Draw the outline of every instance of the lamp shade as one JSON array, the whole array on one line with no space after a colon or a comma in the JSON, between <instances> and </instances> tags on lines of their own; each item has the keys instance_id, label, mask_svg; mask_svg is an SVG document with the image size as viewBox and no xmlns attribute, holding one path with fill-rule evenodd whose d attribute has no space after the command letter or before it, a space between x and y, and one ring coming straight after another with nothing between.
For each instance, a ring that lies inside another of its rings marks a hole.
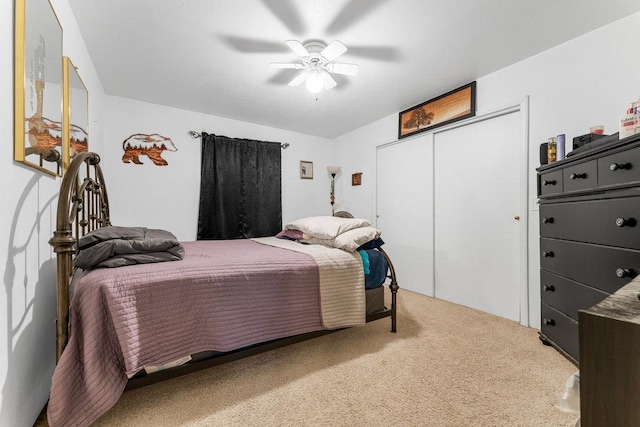
<instances>
[{"instance_id":1,"label":"lamp shade","mask_svg":"<svg viewBox=\"0 0 640 427\"><path fill-rule=\"evenodd\" d=\"M327 168L328 172L332 175L334 175L340 172L341 168L340 166L327 166Z\"/></svg>"},{"instance_id":2,"label":"lamp shade","mask_svg":"<svg viewBox=\"0 0 640 427\"><path fill-rule=\"evenodd\" d=\"M306 80L306 86L309 91L313 93L317 93L321 91L323 87L324 83L320 71L317 69L312 69L309 74Z\"/></svg>"}]
</instances>

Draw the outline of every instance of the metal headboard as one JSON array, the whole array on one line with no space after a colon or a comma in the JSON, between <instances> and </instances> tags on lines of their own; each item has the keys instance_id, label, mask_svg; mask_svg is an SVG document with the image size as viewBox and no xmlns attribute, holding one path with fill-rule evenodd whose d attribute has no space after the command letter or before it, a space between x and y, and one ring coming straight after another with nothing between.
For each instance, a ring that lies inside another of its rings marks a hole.
<instances>
[{"instance_id":1,"label":"metal headboard","mask_svg":"<svg viewBox=\"0 0 640 427\"><path fill-rule=\"evenodd\" d=\"M58 200L56 229L52 238L48 241L57 255L57 282L56 361L58 361L68 340L69 306L69 294L71 282L74 275L73 258L76 251L75 245L78 239L90 231L110 224L108 197L101 168L99 155L91 152L83 152L76 155L64 175Z\"/></svg>"}]
</instances>

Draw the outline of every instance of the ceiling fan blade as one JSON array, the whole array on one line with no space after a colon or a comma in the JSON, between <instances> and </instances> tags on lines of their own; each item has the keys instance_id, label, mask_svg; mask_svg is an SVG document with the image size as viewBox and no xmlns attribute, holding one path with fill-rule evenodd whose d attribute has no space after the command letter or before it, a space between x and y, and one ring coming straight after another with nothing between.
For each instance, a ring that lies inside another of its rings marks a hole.
<instances>
[{"instance_id":1,"label":"ceiling fan blade","mask_svg":"<svg viewBox=\"0 0 640 427\"><path fill-rule=\"evenodd\" d=\"M266 41L260 39L227 35L221 35L220 38L225 44L236 51L250 53L285 53L289 50L279 42Z\"/></svg>"},{"instance_id":2,"label":"ceiling fan blade","mask_svg":"<svg viewBox=\"0 0 640 427\"><path fill-rule=\"evenodd\" d=\"M296 40L287 40L285 42L294 53L300 57L305 57L309 56L309 52L307 50L301 42Z\"/></svg>"},{"instance_id":3,"label":"ceiling fan blade","mask_svg":"<svg viewBox=\"0 0 640 427\"><path fill-rule=\"evenodd\" d=\"M328 63L327 66L327 71L333 73L351 76L357 75L359 70L359 65L355 64L339 63Z\"/></svg>"},{"instance_id":4,"label":"ceiling fan blade","mask_svg":"<svg viewBox=\"0 0 640 427\"><path fill-rule=\"evenodd\" d=\"M331 61L338 57L347 51L347 47L343 43L338 40L334 40L327 46L322 50L321 55L329 61Z\"/></svg>"},{"instance_id":5,"label":"ceiling fan blade","mask_svg":"<svg viewBox=\"0 0 640 427\"><path fill-rule=\"evenodd\" d=\"M261 0L264 6L268 8L277 19L288 28L291 33L298 35L305 32L305 26L301 15L298 10L298 6L295 5L294 0Z\"/></svg>"},{"instance_id":6,"label":"ceiling fan blade","mask_svg":"<svg viewBox=\"0 0 640 427\"><path fill-rule=\"evenodd\" d=\"M323 86L325 90L331 89L337 85L337 82L333 79L329 73L323 70L321 73L321 75L323 82Z\"/></svg>"},{"instance_id":7,"label":"ceiling fan blade","mask_svg":"<svg viewBox=\"0 0 640 427\"><path fill-rule=\"evenodd\" d=\"M300 69L304 68L304 64L294 63L289 63L274 62L270 63L271 68L286 69Z\"/></svg>"},{"instance_id":8,"label":"ceiling fan blade","mask_svg":"<svg viewBox=\"0 0 640 427\"><path fill-rule=\"evenodd\" d=\"M389 0L349 0L338 14L332 23L326 28L325 32L328 34L337 34L343 32L361 20L373 11L385 3L390 2Z\"/></svg>"},{"instance_id":9,"label":"ceiling fan blade","mask_svg":"<svg viewBox=\"0 0 640 427\"><path fill-rule=\"evenodd\" d=\"M292 80L287 84L290 86L295 87L301 85L306 79L309 73L308 69L301 71L293 80Z\"/></svg>"}]
</instances>

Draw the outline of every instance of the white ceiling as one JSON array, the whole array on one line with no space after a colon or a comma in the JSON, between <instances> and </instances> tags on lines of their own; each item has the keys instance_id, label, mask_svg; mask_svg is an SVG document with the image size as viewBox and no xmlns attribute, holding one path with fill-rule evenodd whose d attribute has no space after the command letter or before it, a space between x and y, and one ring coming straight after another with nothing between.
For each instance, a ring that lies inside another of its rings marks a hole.
<instances>
[{"instance_id":1,"label":"white ceiling","mask_svg":"<svg viewBox=\"0 0 640 427\"><path fill-rule=\"evenodd\" d=\"M420 103L528 57L640 10L640 0L630 0L102 0L68 0L102 83L107 94L330 138L336 137L367 124ZM269 62L293 62L298 58L283 42L289 39L304 41L317 38L327 43L337 38L350 48L338 61L360 64L359 76L334 76L339 86L316 95L309 93L303 85L295 88L286 85L298 71L270 69Z\"/></svg>"}]
</instances>

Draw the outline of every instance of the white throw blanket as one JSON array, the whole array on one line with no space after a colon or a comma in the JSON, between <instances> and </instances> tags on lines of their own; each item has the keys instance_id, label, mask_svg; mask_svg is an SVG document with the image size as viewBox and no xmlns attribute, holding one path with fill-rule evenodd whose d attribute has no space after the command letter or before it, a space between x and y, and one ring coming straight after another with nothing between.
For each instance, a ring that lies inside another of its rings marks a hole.
<instances>
[{"instance_id":1,"label":"white throw blanket","mask_svg":"<svg viewBox=\"0 0 640 427\"><path fill-rule=\"evenodd\" d=\"M361 325L366 322L366 302L364 282L364 273L361 256L356 252L351 253L338 249L316 244L307 245L292 241L273 237L251 239L259 243L307 254L313 257L318 265L320 277L320 293L321 313L323 328L332 329Z\"/></svg>"}]
</instances>

